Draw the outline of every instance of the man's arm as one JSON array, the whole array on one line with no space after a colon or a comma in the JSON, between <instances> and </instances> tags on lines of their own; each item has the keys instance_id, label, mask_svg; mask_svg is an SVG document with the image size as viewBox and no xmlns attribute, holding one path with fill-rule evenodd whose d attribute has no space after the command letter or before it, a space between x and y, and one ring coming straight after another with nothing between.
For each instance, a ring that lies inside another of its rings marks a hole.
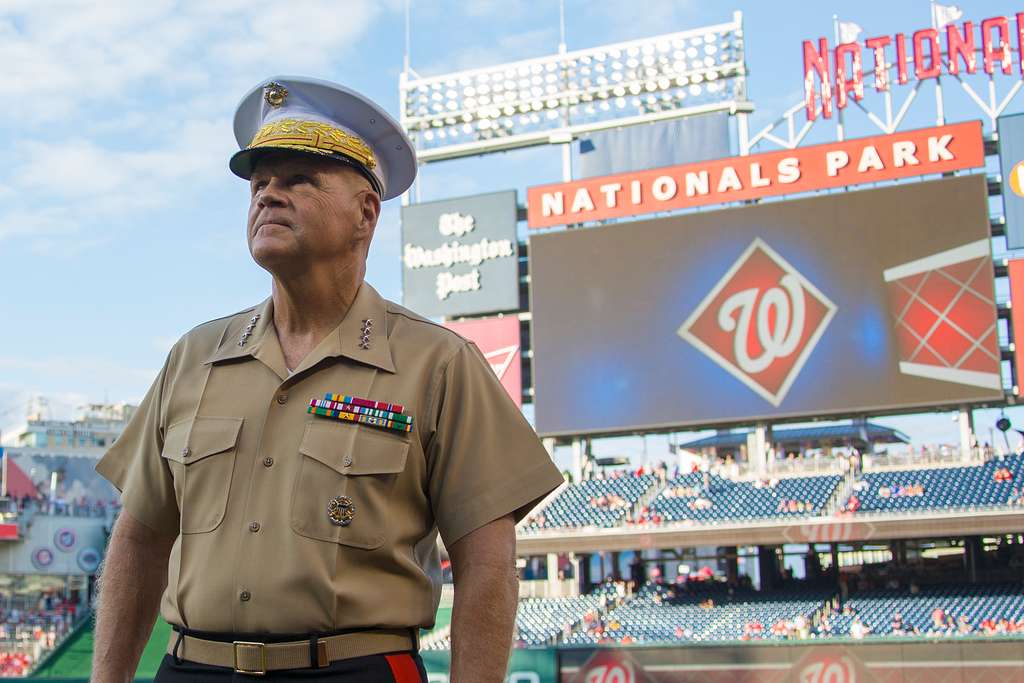
<instances>
[{"instance_id":1,"label":"man's arm","mask_svg":"<svg viewBox=\"0 0 1024 683\"><path fill-rule=\"evenodd\" d=\"M518 596L518 582L515 566L515 529L513 516L507 515L468 533L449 548L455 584L452 624L452 650L451 683L501 683L504 679L511 647Z\"/></svg>"},{"instance_id":2,"label":"man's arm","mask_svg":"<svg viewBox=\"0 0 1024 683\"><path fill-rule=\"evenodd\" d=\"M94 642L94 653L91 679L92 683L121 683L132 681L142 652L150 636L158 611L161 596L166 586L168 558L175 539L152 530L122 510L113 530L99 579L99 590Z\"/></svg>"}]
</instances>

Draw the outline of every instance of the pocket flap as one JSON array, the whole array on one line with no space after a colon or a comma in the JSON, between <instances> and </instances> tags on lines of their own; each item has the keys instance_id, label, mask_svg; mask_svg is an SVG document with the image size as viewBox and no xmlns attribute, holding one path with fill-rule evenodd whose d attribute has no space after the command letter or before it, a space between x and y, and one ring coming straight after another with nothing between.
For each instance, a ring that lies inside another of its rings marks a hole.
<instances>
[{"instance_id":1,"label":"pocket flap","mask_svg":"<svg viewBox=\"0 0 1024 683\"><path fill-rule=\"evenodd\" d=\"M339 473L353 475L392 474L404 471L410 442L395 435L377 433L368 428L363 429L347 424L334 424L314 420L307 425L299 450L303 454L315 459Z\"/></svg>"},{"instance_id":2,"label":"pocket flap","mask_svg":"<svg viewBox=\"0 0 1024 683\"><path fill-rule=\"evenodd\" d=\"M184 450L188 441L188 437L193 421L194 420L188 419L176 423L169 426L166 430L161 455L164 459L180 463L184 463Z\"/></svg>"},{"instance_id":3,"label":"pocket flap","mask_svg":"<svg viewBox=\"0 0 1024 683\"><path fill-rule=\"evenodd\" d=\"M165 458L188 465L210 456L230 450L236 446L243 419L234 417L197 417L192 420L180 422L168 428L162 455Z\"/></svg>"}]
</instances>

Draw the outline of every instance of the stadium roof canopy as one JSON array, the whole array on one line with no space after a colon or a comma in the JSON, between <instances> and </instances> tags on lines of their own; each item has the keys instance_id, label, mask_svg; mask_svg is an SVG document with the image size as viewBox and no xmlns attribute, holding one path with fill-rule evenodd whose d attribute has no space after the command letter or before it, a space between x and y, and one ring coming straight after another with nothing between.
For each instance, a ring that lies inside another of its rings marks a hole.
<instances>
[{"instance_id":1,"label":"stadium roof canopy","mask_svg":"<svg viewBox=\"0 0 1024 683\"><path fill-rule=\"evenodd\" d=\"M786 447L791 446L807 448L816 448L826 445L866 445L870 443L910 443L909 437L898 430L871 423L822 426L773 430L771 438L771 443ZM717 448L737 448L747 444L748 432L725 432L678 445L679 449L694 450Z\"/></svg>"}]
</instances>

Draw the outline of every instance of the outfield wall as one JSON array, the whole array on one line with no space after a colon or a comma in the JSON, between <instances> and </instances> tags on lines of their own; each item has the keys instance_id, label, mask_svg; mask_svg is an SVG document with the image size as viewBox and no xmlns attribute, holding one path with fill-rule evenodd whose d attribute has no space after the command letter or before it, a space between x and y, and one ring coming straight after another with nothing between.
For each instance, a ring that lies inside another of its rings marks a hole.
<instances>
[{"instance_id":1,"label":"outfield wall","mask_svg":"<svg viewBox=\"0 0 1024 683\"><path fill-rule=\"evenodd\" d=\"M513 649L506 683L913 683L1024 681L1024 638L967 637L950 639L918 638L891 638L863 641L836 639L792 642L710 643L689 646ZM55 682L88 683L92 641L92 631L88 625L68 641L33 678ZM151 681L159 665L170 629L159 619L140 663L136 681ZM429 683L449 683L449 651L423 651Z\"/></svg>"}]
</instances>

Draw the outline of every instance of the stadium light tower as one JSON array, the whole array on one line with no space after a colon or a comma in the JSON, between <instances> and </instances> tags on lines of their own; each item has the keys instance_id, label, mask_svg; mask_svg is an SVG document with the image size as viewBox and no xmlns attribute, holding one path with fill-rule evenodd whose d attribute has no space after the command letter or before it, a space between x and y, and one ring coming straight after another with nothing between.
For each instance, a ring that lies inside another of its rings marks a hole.
<instances>
[{"instance_id":1,"label":"stadium light tower","mask_svg":"<svg viewBox=\"0 0 1024 683\"><path fill-rule=\"evenodd\" d=\"M574 138L594 131L724 110L733 114L753 111L746 97L746 72L741 12L735 12L731 22L647 38L425 78L421 78L409 67L400 78L401 122L416 145L419 160L424 163L545 144L569 145Z\"/></svg>"}]
</instances>

